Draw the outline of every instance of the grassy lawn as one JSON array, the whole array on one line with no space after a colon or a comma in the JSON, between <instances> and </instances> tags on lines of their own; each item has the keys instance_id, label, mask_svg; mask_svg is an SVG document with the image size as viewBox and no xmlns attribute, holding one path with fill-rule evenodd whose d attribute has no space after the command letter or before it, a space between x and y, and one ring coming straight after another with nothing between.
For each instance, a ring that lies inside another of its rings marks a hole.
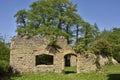
<instances>
[{"instance_id":1,"label":"grassy lawn","mask_svg":"<svg viewBox=\"0 0 120 80\"><path fill-rule=\"evenodd\" d=\"M77 73L77 69L76 66L72 66L74 67L65 67L64 72L65 74L76 73Z\"/></svg>"},{"instance_id":2,"label":"grassy lawn","mask_svg":"<svg viewBox=\"0 0 120 80\"><path fill-rule=\"evenodd\" d=\"M73 71L73 73L68 73L70 74L62 73L63 74L52 73L33 73L29 74L15 75L11 76L11 80L120 80L120 65L107 65L109 66L105 66L103 71L99 72L96 72L82 73L79 74L75 73L74 72L76 72L76 69L74 67L70 68L66 68L65 71L71 71L69 70Z\"/></svg>"}]
</instances>

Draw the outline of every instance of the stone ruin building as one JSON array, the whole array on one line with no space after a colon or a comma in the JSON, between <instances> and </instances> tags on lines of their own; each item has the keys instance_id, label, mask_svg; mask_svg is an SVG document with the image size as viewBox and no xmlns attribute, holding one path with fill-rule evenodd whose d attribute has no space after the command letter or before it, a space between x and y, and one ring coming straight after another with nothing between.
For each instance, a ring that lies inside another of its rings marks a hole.
<instances>
[{"instance_id":1,"label":"stone ruin building","mask_svg":"<svg viewBox=\"0 0 120 80\"><path fill-rule=\"evenodd\" d=\"M53 52L47 49L50 39L50 37L48 36L44 36L38 35L29 38L25 36L24 37L18 36L14 37L11 43L10 61L10 65L12 68L13 72L25 73L28 72L51 72L62 73L64 70L65 66L76 66L77 68L77 73L92 71L96 70L95 60L96 60L94 55L85 54L87 55L76 54L72 47L71 46L67 44L67 40L63 37L59 37L57 38L57 42L56 44L58 45L56 50L58 51L54 52Z\"/></svg>"}]
</instances>

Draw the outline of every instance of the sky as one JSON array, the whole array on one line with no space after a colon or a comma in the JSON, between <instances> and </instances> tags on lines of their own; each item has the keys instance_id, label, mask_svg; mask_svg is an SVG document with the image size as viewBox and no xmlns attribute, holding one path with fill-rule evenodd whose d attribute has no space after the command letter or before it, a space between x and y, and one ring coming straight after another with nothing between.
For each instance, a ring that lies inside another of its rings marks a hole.
<instances>
[{"instance_id":1,"label":"sky","mask_svg":"<svg viewBox=\"0 0 120 80\"><path fill-rule=\"evenodd\" d=\"M104 29L110 30L115 27L119 27L120 29L120 0L70 0L74 3L72 4L76 4L78 5L77 10L78 10L77 13L80 14L80 15L83 19L91 24L97 23L98 26L101 31ZM12 37L16 35L16 31L15 33L16 28L16 24L14 16L16 12L22 9L29 9L29 5L33 2L37 0L0 0L0 11L1 9L0 14L0 35L4 35L5 36L6 34L6 40L9 41L10 41L10 37Z\"/></svg>"}]
</instances>

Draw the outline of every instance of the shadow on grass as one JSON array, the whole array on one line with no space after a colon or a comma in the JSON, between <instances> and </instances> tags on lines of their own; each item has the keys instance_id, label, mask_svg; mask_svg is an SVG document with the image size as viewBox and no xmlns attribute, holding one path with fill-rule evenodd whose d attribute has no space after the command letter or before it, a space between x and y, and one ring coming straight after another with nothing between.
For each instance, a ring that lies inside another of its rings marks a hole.
<instances>
[{"instance_id":1,"label":"shadow on grass","mask_svg":"<svg viewBox=\"0 0 120 80\"><path fill-rule=\"evenodd\" d=\"M120 74L109 74L108 76L108 80L120 80Z\"/></svg>"},{"instance_id":2,"label":"shadow on grass","mask_svg":"<svg viewBox=\"0 0 120 80\"><path fill-rule=\"evenodd\" d=\"M0 80L13 80L12 77L21 77L21 75L19 74L15 74L6 72L2 72L1 74L0 72Z\"/></svg>"},{"instance_id":3,"label":"shadow on grass","mask_svg":"<svg viewBox=\"0 0 120 80\"><path fill-rule=\"evenodd\" d=\"M71 67L65 67L64 72L66 74L73 74L77 73L76 68L76 66L71 66L73 67L69 66Z\"/></svg>"},{"instance_id":4,"label":"shadow on grass","mask_svg":"<svg viewBox=\"0 0 120 80\"><path fill-rule=\"evenodd\" d=\"M64 71L65 74L72 74L77 72L71 71Z\"/></svg>"}]
</instances>

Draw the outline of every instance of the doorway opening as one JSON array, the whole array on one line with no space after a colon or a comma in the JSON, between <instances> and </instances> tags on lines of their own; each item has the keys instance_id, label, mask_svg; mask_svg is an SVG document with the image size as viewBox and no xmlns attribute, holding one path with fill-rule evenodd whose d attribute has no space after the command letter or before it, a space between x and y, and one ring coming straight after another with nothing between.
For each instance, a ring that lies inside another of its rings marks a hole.
<instances>
[{"instance_id":1,"label":"doorway opening","mask_svg":"<svg viewBox=\"0 0 120 80\"><path fill-rule=\"evenodd\" d=\"M77 71L77 56L73 54L68 54L64 56L64 72L67 74L72 73L76 73Z\"/></svg>"}]
</instances>

